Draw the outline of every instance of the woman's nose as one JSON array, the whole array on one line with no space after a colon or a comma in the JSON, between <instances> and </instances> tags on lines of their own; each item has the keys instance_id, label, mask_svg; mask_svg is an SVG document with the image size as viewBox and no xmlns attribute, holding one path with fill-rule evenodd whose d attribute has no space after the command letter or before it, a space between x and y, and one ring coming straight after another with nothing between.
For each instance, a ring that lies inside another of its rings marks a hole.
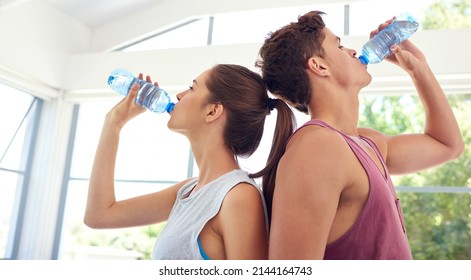
<instances>
[{"instance_id":1,"label":"woman's nose","mask_svg":"<svg viewBox=\"0 0 471 280\"><path fill-rule=\"evenodd\" d=\"M179 101L186 95L188 90L184 90L186 91L181 92L176 95L178 101Z\"/></svg>"}]
</instances>

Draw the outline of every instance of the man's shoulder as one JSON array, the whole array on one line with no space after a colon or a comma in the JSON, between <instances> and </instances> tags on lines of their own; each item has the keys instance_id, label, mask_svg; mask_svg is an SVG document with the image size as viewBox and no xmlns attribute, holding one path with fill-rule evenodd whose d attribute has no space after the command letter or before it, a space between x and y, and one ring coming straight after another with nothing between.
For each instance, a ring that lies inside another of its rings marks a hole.
<instances>
[{"instance_id":1,"label":"man's shoulder","mask_svg":"<svg viewBox=\"0 0 471 280\"><path fill-rule=\"evenodd\" d=\"M337 149L338 147L345 146L345 141L340 133L328 128L315 125L308 125L297 131L291 138L287 146L287 150L293 147L293 150L302 149L308 149L306 148L317 150L330 149L335 147Z\"/></svg>"}]
</instances>

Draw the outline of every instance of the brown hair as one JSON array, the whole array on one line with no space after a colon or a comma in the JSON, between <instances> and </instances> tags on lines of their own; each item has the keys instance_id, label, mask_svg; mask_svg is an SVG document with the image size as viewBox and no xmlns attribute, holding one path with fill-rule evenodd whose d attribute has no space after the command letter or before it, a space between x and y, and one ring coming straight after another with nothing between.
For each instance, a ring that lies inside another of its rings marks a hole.
<instances>
[{"instance_id":1,"label":"brown hair","mask_svg":"<svg viewBox=\"0 0 471 280\"><path fill-rule=\"evenodd\" d=\"M263 177L263 190L269 217L271 216L271 209L272 191L265 187L267 182L274 183L277 165L280 157L284 152L284 147L287 140L292 133L296 125L294 115L292 111L285 102L279 99L274 99L270 100L263 80L260 75L240 65L226 64L218 64L211 69L210 77L206 83L210 92L209 103L220 103L227 109L227 122L224 134L225 143L229 146L235 155L243 157L247 157L253 154L258 147L262 138L266 116L270 114L270 107L277 109L277 120L272 145L265 168L258 172L250 175L252 178Z\"/></svg>"},{"instance_id":2,"label":"brown hair","mask_svg":"<svg viewBox=\"0 0 471 280\"><path fill-rule=\"evenodd\" d=\"M263 79L269 91L301 112L308 113L308 105L311 99L311 88L309 79L306 72L307 64L308 59L314 55L323 56L323 51L321 45L325 37L323 30L325 24L322 19L323 12L317 11L311 11L299 17L298 22L294 22L287 25L274 32L270 33L260 50L260 58L255 65L261 68ZM265 168L253 176L263 176L263 190L270 218L278 164L285 151L287 138L284 133L275 131L275 135L269 157ZM282 112L286 109L279 106L278 113ZM277 120L277 122L287 122L286 118L283 120ZM293 118L292 123L296 123Z\"/></svg>"},{"instance_id":3,"label":"brown hair","mask_svg":"<svg viewBox=\"0 0 471 280\"><path fill-rule=\"evenodd\" d=\"M325 24L322 18L323 12L317 11L311 11L299 17L297 22L293 22L269 34L260 50L260 59L256 62L256 66L261 68L263 78L269 91L300 111L307 114L311 96L311 89L309 80L306 71L307 63L308 59L314 55L323 56L323 51L321 45L325 37L323 30Z\"/></svg>"}]
</instances>

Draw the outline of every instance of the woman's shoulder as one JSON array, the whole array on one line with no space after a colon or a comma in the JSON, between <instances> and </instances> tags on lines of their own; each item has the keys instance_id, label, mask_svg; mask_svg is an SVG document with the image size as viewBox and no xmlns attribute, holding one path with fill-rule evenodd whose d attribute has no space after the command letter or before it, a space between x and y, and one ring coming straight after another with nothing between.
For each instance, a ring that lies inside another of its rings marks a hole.
<instances>
[{"instance_id":1,"label":"woman's shoulder","mask_svg":"<svg viewBox=\"0 0 471 280\"><path fill-rule=\"evenodd\" d=\"M234 215L238 216L247 211L250 213L254 213L258 210L263 210L263 197L257 188L251 184L244 182L240 182L232 188L230 190L226 195L223 202L221 209L221 213L225 213L234 216Z\"/></svg>"}]
</instances>

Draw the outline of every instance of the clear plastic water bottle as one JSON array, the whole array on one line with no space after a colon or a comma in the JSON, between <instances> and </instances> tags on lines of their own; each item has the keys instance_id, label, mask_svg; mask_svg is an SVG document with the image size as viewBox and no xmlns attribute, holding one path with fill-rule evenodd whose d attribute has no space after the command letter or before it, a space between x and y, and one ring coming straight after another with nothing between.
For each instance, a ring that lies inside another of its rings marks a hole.
<instances>
[{"instance_id":1,"label":"clear plastic water bottle","mask_svg":"<svg viewBox=\"0 0 471 280\"><path fill-rule=\"evenodd\" d=\"M362 53L359 58L362 64L374 64L380 62L391 53L390 48L392 45L396 45L409 38L413 34L415 33L419 25L416 19L409 13L402 13L396 17L394 21L387 27L382 30L372 38L366 42L362 49Z\"/></svg>"},{"instance_id":2,"label":"clear plastic water bottle","mask_svg":"<svg viewBox=\"0 0 471 280\"><path fill-rule=\"evenodd\" d=\"M127 96L129 91L133 84L137 82L139 84L140 88L135 100L136 104L137 104L153 112L160 113L166 112L169 113L173 110L175 104L171 100L167 92L151 83L149 83L136 77L128 70L118 68L112 71L108 79L109 86L115 91L123 95Z\"/></svg>"}]
</instances>

